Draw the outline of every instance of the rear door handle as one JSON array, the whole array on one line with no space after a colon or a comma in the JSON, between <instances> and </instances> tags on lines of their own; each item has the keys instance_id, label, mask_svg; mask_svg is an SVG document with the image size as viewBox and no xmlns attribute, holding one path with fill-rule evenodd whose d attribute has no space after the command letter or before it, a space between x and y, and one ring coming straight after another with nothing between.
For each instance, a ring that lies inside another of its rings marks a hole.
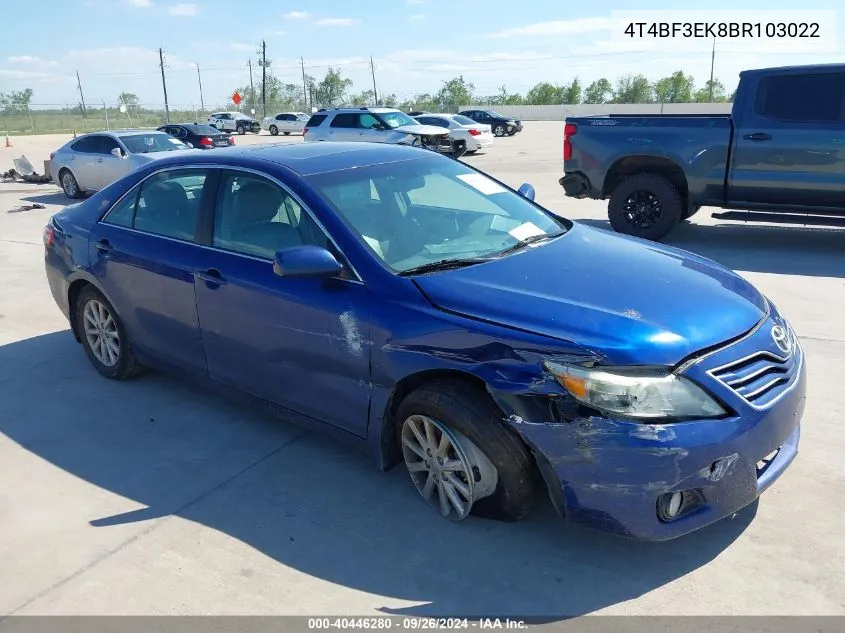
<instances>
[{"instance_id":1,"label":"rear door handle","mask_svg":"<svg viewBox=\"0 0 845 633\"><path fill-rule=\"evenodd\" d=\"M761 132L749 134L743 136L744 139L749 140L758 141L769 140L773 137L770 134Z\"/></svg>"},{"instance_id":2,"label":"rear door handle","mask_svg":"<svg viewBox=\"0 0 845 633\"><path fill-rule=\"evenodd\" d=\"M218 269L211 268L204 271L200 271L196 273L196 277L204 281L217 285L222 285L227 282Z\"/></svg>"},{"instance_id":3,"label":"rear door handle","mask_svg":"<svg viewBox=\"0 0 845 633\"><path fill-rule=\"evenodd\" d=\"M94 245L97 250L104 253L108 253L113 251L114 247L110 243L108 239L104 238L95 243Z\"/></svg>"}]
</instances>

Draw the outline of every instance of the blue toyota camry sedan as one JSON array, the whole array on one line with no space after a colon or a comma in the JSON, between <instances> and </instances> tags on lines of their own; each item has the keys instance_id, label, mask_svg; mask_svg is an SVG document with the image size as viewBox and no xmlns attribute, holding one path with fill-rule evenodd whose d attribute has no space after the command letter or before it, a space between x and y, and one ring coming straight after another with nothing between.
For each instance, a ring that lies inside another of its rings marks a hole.
<instances>
[{"instance_id":1,"label":"blue toyota camry sedan","mask_svg":"<svg viewBox=\"0 0 845 633\"><path fill-rule=\"evenodd\" d=\"M227 148L211 153L186 152L153 162L52 217L44 232L46 274L53 295L94 368L107 379L128 380L143 366L173 370L267 407L284 418L324 429L370 450L383 470L401 462L419 496L445 518L460 521L471 514L503 520L520 520L544 493L567 520L638 539L667 540L706 526L752 503L795 459L805 398L805 356L792 328L769 300L732 271L691 253L606 232L561 219L534 202L530 184L516 191L461 162L417 148L361 143Z\"/></svg>"}]
</instances>

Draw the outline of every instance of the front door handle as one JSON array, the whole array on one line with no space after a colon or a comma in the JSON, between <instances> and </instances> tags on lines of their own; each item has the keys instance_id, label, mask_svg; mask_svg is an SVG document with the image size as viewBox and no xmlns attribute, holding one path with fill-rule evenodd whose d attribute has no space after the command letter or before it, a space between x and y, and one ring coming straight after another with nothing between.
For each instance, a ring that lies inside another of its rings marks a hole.
<instances>
[{"instance_id":1,"label":"front door handle","mask_svg":"<svg viewBox=\"0 0 845 633\"><path fill-rule=\"evenodd\" d=\"M744 135L743 138L747 140L758 141L770 140L772 137L770 134L762 132L757 132L750 134Z\"/></svg>"},{"instance_id":2,"label":"front door handle","mask_svg":"<svg viewBox=\"0 0 845 633\"><path fill-rule=\"evenodd\" d=\"M108 253L113 251L114 247L110 243L108 239L104 238L96 242L94 245L97 250L103 253Z\"/></svg>"},{"instance_id":3,"label":"front door handle","mask_svg":"<svg viewBox=\"0 0 845 633\"><path fill-rule=\"evenodd\" d=\"M212 268L204 271L200 271L196 273L196 277L206 282L218 285L222 285L226 283L225 279L222 275L219 270Z\"/></svg>"}]
</instances>

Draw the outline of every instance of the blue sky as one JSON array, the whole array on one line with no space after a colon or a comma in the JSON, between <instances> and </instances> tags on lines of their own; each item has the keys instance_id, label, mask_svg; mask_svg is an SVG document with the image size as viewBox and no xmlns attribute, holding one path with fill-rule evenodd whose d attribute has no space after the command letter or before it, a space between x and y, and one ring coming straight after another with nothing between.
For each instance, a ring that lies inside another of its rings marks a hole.
<instances>
[{"instance_id":1,"label":"blue sky","mask_svg":"<svg viewBox=\"0 0 845 633\"><path fill-rule=\"evenodd\" d=\"M611 11L675 10L679 3L666 0L636 3L601 0L574 3L554 0L331 0L294 3L252 0L46 0L38 7L43 19L33 20L26 3L0 0L3 30L0 46L0 92L32 87L36 104L75 104L77 99L75 70L80 73L87 101L114 103L120 91L133 92L147 105L163 104L157 50L164 48L169 98L173 107L199 106L196 64L200 64L206 107L224 106L233 87L249 82L247 62L263 38L276 75L287 81L300 83L299 58L304 57L307 72L319 78L331 64L353 80L355 92L371 87L368 58L373 55L380 92L396 93L401 99L436 90L443 81L462 73L483 94L497 93L499 85L523 93L541 79L562 84L577 76L586 84L602 75L612 79L627 73L643 73L654 79L681 68L702 83L710 76L710 40L656 44L640 40L623 41L612 34ZM838 49L815 50L806 41L790 40L775 52L759 52L760 43L717 46L715 74L732 90L740 70L754 66L845 61L845 18L823 26L836 32ZM792 10L797 4L783 0L714 1L701 14L708 20L718 20L722 9L760 10L756 19L765 19L775 10ZM811 9L832 10L839 4L830 0L802 2L798 18Z\"/></svg>"}]
</instances>

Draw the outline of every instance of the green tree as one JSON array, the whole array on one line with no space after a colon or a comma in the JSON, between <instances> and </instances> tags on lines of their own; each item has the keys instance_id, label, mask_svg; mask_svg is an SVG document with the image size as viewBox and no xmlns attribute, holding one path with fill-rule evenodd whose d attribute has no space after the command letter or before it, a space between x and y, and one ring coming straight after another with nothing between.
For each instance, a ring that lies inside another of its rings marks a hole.
<instances>
[{"instance_id":1,"label":"green tree","mask_svg":"<svg viewBox=\"0 0 845 633\"><path fill-rule=\"evenodd\" d=\"M694 101L700 103L710 103L708 102L720 103L728 101L724 85L718 79L714 79L712 83L712 97L711 94L711 83L709 79L702 88L697 91L694 96Z\"/></svg>"},{"instance_id":2,"label":"green tree","mask_svg":"<svg viewBox=\"0 0 845 633\"><path fill-rule=\"evenodd\" d=\"M386 107L396 108L398 105L398 97L394 94L390 94L386 95L382 95L382 97L380 100L382 105Z\"/></svg>"},{"instance_id":3,"label":"green tree","mask_svg":"<svg viewBox=\"0 0 845 633\"><path fill-rule=\"evenodd\" d=\"M358 94L350 96L350 101L351 105L356 106L367 106L376 105L375 102L374 91L370 89L371 90L365 90Z\"/></svg>"},{"instance_id":4,"label":"green tree","mask_svg":"<svg viewBox=\"0 0 845 633\"><path fill-rule=\"evenodd\" d=\"M3 111L11 113L20 112L25 112L30 105L33 94L33 90L29 87L21 91L11 91L8 93L0 93L0 107Z\"/></svg>"},{"instance_id":5,"label":"green tree","mask_svg":"<svg viewBox=\"0 0 845 633\"><path fill-rule=\"evenodd\" d=\"M533 105L551 105L561 103L562 96L560 87L554 85L548 82L540 82L530 89L527 93L525 99L525 103Z\"/></svg>"},{"instance_id":6,"label":"green tree","mask_svg":"<svg viewBox=\"0 0 845 633\"><path fill-rule=\"evenodd\" d=\"M584 103L591 104L603 104L609 102L613 97L613 89L611 83L605 78L600 78L589 85L584 94Z\"/></svg>"},{"instance_id":7,"label":"green tree","mask_svg":"<svg viewBox=\"0 0 845 633\"><path fill-rule=\"evenodd\" d=\"M340 72L330 67L321 81L316 84L314 93L315 104L324 107L335 107L344 103L346 95L353 84L352 80L347 78L343 78Z\"/></svg>"},{"instance_id":8,"label":"green tree","mask_svg":"<svg viewBox=\"0 0 845 633\"><path fill-rule=\"evenodd\" d=\"M626 75L617 80L614 94L613 103L624 104L654 103L654 88L646 77L642 75Z\"/></svg>"},{"instance_id":9,"label":"green tree","mask_svg":"<svg viewBox=\"0 0 845 633\"><path fill-rule=\"evenodd\" d=\"M473 102L475 86L470 82L466 81L462 75L445 82L434 98L434 103L442 109L453 108L463 105L468 105Z\"/></svg>"},{"instance_id":10,"label":"green tree","mask_svg":"<svg viewBox=\"0 0 845 633\"><path fill-rule=\"evenodd\" d=\"M582 87L578 78L576 77L567 85L560 88L561 103L568 104L577 104L581 103L582 97Z\"/></svg>"},{"instance_id":11,"label":"green tree","mask_svg":"<svg viewBox=\"0 0 845 633\"><path fill-rule=\"evenodd\" d=\"M687 103L693 101L694 79L693 75L685 75L680 69L671 75L660 79L654 84L654 91L658 100L663 103Z\"/></svg>"}]
</instances>

